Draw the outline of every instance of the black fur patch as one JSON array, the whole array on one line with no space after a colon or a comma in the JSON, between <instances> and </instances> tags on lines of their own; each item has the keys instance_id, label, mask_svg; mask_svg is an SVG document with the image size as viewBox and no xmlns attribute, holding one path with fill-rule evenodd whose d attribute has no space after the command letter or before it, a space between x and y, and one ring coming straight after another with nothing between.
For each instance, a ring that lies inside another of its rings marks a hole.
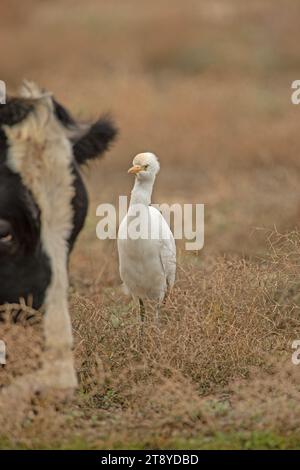
<instances>
[{"instance_id":1,"label":"black fur patch","mask_svg":"<svg viewBox=\"0 0 300 470\"><path fill-rule=\"evenodd\" d=\"M94 159L109 149L110 146L116 137L118 133L118 131L111 118L105 115L92 125L86 133L86 134L81 137L78 142L75 143L73 147L74 155L77 162L80 165L85 163L89 160Z\"/></svg>"},{"instance_id":2,"label":"black fur patch","mask_svg":"<svg viewBox=\"0 0 300 470\"><path fill-rule=\"evenodd\" d=\"M20 298L28 299L33 297L33 306L38 309L43 303L46 290L51 280L51 273L50 262L42 247L40 237L40 212L27 188L23 185L20 176L12 172L4 165L0 165L0 219L7 222L11 228L11 233L12 239L9 243L5 243L0 238L0 304L7 303L17 303Z\"/></svg>"},{"instance_id":3,"label":"black fur patch","mask_svg":"<svg viewBox=\"0 0 300 470\"><path fill-rule=\"evenodd\" d=\"M29 99L17 98L7 98L6 104L0 105L0 126L5 125L12 126L20 122L33 110L34 106L33 101Z\"/></svg>"}]
</instances>

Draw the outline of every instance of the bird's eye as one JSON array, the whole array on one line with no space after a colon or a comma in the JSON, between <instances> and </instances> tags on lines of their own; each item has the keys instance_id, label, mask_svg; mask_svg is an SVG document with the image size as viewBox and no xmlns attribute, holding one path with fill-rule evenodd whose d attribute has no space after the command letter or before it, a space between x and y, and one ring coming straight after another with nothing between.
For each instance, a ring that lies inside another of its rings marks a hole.
<instances>
[{"instance_id":1,"label":"bird's eye","mask_svg":"<svg viewBox=\"0 0 300 470\"><path fill-rule=\"evenodd\" d=\"M143 168L145 169L143 170L147 170L149 166L147 163L146 166L145 164Z\"/></svg>"}]
</instances>

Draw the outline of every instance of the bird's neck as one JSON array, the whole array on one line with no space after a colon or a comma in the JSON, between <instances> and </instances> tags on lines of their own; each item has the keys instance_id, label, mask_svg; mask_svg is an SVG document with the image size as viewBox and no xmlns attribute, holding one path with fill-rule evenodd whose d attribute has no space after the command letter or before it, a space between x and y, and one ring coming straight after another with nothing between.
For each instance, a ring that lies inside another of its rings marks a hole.
<instances>
[{"instance_id":1,"label":"bird's neck","mask_svg":"<svg viewBox=\"0 0 300 470\"><path fill-rule=\"evenodd\" d=\"M136 178L133 190L132 189L131 195L130 206L131 206L135 204L142 204L148 206L151 204L151 199L154 181L154 180L141 181L137 178Z\"/></svg>"}]
</instances>

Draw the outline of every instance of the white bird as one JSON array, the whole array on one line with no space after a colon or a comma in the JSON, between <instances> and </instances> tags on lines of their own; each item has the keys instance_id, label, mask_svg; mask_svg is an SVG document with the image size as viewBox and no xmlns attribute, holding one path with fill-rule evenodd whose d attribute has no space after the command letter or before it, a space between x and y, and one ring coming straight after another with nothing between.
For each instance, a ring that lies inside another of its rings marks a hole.
<instances>
[{"instance_id":1,"label":"white bird","mask_svg":"<svg viewBox=\"0 0 300 470\"><path fill-rule=\"evenodd\" d=\"M154 182L160 167L157 157L151 152L138 154L133 160L133 166L127 171L136 177L127 214L120 224L118 235L118 247L120 275L126 289L134 298L139 300L141 319L144 320L145 309L144 301L148 299L156 302L156 313L158 319L159 307L174 284L176 271L176 247L173 235L166 221L158 209L151 206L151 198Z\"/></svg>"}]
</instances>

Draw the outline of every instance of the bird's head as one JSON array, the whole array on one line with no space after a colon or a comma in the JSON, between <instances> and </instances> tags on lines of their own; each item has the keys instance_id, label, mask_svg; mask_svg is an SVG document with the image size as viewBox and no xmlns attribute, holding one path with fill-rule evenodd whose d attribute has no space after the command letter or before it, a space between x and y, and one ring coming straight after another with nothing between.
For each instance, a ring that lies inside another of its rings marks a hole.
<instances>
[{"instance_id":1,"label":"bird's head","mask_svg":"<svg viewBox=\"0 0 300 470\"><path fill-rule=\"evenodd\" d=\"M148 152L144 152L146 153L141 153L135 156L133 160L133 165L128 171L128 173L136 175L137 178L141 180L154 180L155 176L159 172L160 166L158 159L155 154Z\"/></svg>"}]
</instances>

